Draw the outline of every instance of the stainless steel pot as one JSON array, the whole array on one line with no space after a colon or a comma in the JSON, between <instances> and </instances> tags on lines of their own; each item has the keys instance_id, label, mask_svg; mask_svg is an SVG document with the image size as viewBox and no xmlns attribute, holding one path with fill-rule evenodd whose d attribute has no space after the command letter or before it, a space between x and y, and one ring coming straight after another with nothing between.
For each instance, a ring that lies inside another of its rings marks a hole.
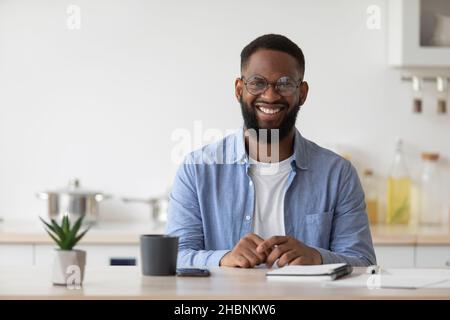
<instances>
[{"instance_id":1,"label":"stainless steel pot","mask_svg":"<svg viewBox=\"0 0 450 320\"><path fill-rule=\"evenodd\" d=\"M150 219L154 226L158 228L164 226L167 221L167 217L169 201L169 191L163 195L159 197L143 199L139 198L122 198L123 201L129 203L142 203L150 205Z\"/></svg>"},{"instance_id":2,"label":"stainless steel pot","mask_svg":"<svg viewBox=\"0 0 450 320\"><path fill-rule=\"evenodd\" d=\"M65 188L53 191L40 192L35 195L40 199L48 201L48 215L50 219L60 219L64 214L68 214L72 218L76 219L82 216L85 216L85 222L94 223L98 220L98 203L111 197L110 195L106 195L100 192L81 189L79 179L73 177L69 182L68 186Z\"/></svg>"}]
</instances>

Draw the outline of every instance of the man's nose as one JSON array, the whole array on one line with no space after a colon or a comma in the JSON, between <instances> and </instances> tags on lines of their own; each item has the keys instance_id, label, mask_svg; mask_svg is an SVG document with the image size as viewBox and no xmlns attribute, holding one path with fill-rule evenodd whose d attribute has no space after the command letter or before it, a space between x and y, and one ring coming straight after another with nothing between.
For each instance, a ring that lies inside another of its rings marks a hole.
<instances>
[{"instance_id":1,"label":"man's nose","mask_svg":"<svg viewBox=\"0 0 450 320\"><path fill-rule=\"evenodd\" d=\"M265 91L261 94L261 97L267 102L273 102L279 100L281 97L281 95L277 92L275 88L275 84L268 84L268 86Z\"/></svg>"}]
</instances>

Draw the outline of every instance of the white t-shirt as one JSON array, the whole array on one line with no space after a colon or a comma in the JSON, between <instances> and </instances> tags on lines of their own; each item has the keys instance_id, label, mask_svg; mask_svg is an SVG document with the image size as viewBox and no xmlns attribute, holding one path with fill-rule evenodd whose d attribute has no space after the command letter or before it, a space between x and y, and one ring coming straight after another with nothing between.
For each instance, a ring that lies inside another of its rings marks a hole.
<instances>
[{"instance_id":1,"label":"white t-shirt","mask_svg":"<svg viewBox=\"0 0 450 320\"><path fill-rule=\"evenodd\" d=\"M291 166L292 156L287 159L277 163L262 163L250 158L250 165L249 174L255 189L255 204L253 224L253 232L265 239L275 235L285 235L284 216L284 200L288 177L291 170Z\"/></svg>"}]
</instances>

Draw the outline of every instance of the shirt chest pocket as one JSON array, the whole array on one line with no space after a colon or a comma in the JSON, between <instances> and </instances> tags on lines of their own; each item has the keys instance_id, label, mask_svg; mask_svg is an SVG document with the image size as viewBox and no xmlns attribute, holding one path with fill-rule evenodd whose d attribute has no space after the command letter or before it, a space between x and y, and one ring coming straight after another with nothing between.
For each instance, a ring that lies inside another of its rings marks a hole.
<instances>
[{"instance_id":1,"label":"shirt chest pocket","mask_svg":"<svg viewBox=\"0 0 450 320\"><path fill-rule=\"evenodd\" d=\"M330 245L330 241L333 222L333 211L327 211L329 212L314 213L305 215L305 223L304 227L305 237L304 241L309 245L316 246L327 249L329 249Z\"/></svg>"}]
</instances>

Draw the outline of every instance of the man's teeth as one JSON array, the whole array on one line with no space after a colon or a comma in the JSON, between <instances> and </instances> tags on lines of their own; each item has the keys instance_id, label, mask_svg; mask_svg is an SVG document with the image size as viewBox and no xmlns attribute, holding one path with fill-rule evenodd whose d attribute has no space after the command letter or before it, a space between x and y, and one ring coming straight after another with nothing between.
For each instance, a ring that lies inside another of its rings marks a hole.
<instances>
[{"instance_id":1,"label":"man's teeth","mask_svg":"<svg viewBox=\"0 0 450 320\"><path fill-rule=\"evenodd\" d=\"M264 113L269 114L274 114L278 113L281 109L282 108L267 108L259 106L258 109Z\"/></svg>"}]
</instances>

